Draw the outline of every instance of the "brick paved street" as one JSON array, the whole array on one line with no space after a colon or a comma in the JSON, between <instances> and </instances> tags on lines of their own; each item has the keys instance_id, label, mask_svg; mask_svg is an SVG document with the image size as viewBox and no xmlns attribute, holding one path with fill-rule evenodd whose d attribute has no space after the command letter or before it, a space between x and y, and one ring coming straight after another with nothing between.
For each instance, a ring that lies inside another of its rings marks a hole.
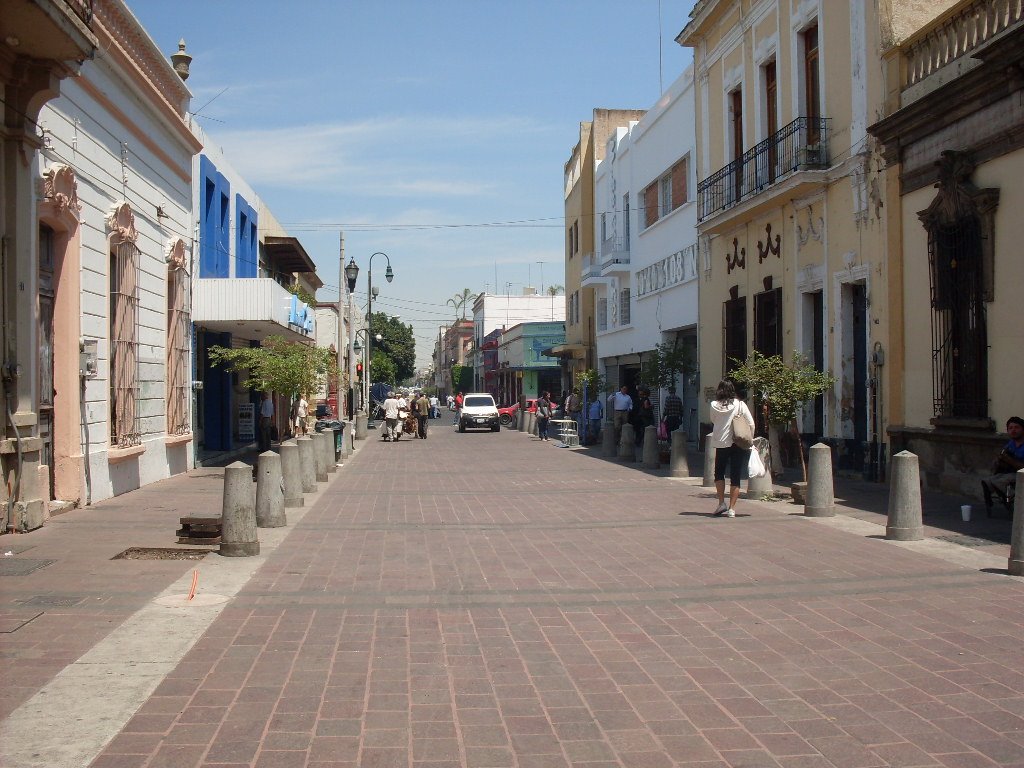
<instances>
[{"instance_id":1,"label":"brick paved street","mask_svg":"<svg viewBox=\"0 0 1024 768\"><path fill-rule=\"evenodd\" d=\"M429 440L366 444L94 762L96 768L355 766L683 766L720 767L1024 766L1024 582L882 541L797 515L793 505L741 502L737 519L711 518L712 501L698 481L674 480L538 441L517 432L457 434L435 421Z\"/></svg>"}]
</instances>

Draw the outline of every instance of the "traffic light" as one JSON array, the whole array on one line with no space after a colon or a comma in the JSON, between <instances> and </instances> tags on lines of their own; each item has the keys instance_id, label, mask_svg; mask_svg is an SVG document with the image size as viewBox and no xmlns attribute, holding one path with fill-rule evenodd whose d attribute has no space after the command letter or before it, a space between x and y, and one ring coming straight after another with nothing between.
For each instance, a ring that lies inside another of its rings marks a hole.
<instances>
[{"instance_id":1,"label":"traffic light","mask_svg":"<svg viewBox=\"0 0 1024 768\"><path fill-rule=\"evenodd\" d=\"M357 362L356 369L356 373L357 379L361 382L363 378L363 362Z\"/></svg>"}]
</instances>

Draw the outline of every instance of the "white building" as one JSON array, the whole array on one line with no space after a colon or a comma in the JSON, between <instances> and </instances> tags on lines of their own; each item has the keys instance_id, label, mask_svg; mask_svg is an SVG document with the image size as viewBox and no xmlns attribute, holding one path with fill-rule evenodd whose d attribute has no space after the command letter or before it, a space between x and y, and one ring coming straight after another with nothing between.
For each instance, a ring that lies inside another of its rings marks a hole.
<instances>
[{"instance_id":1,"label":"white building","mask_svg":"<svg viewBox=\"0 0 1024 768\"><path fill-rule=\"evenodd\" d=\"M87 504L129 491L192 467L190 399L191 395L188 273L191 263L192 157L201 147L185 123L190 94L164 53L160 51L121 0L103 0L95 3L92 27L103 53L83 64L80 77L64 80L61 95L41 110L38 122L43 142L38 154L37 282L30 286L38 306L36 358L21 365L38 385L38 432L42 447L39 468L43 499ZM19 523L30 529L43 521L37 517Z\"/></svg>"},{"instance_id":2,"label":"white building","mask_svg":"<svg viewBox=\"0 0 1024 768\"><path fill-rule=\"evenodd\" d=\"M691 348L696 361L698 306L698 266L696 258L695 147L693 71L691 67L669 87L643 118L615 130L607 145L605 155L595 170L595 239L597 253L584 254L582 286L594 286L597 354L602 372L610 385L636 387L646 356L660 343L676 341ZM692 439L697 439L697 376L690 375L676 384L684 402L684 423ZM659 403L663 393L651 391L652 400Z\"/></svg>"}]
</instances>

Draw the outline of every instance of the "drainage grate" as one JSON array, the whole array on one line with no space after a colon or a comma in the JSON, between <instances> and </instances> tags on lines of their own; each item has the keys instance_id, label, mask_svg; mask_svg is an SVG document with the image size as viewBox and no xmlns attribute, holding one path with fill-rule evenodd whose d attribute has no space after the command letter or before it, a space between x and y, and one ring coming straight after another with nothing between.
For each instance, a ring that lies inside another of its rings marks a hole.
<instances>
[{"instance_id":1,"label":"drainage grate","mask_svg":"<svg viewBox=\"0 0 1024 768\"><path fill-rule=\"evenodd\" d=\"M71 607L77 605L86 599L86 596L80 595L37 595L30 598L15 601L24 606L41 607Z\"/></svg>"},{"instance_id":2,"label":"drainage grate","mask_svg":"<svg viewBox=\"0 0 1024 768\"><path fill-rule=\"evenodd\" d=\"M120 559L137 560L201 560L213 550L205 549L158 548L131 547L114 556L112 560Z\"/></svg>"},{"instance_id":3,"label":"drainage grate","mask_svg":"<svg viewBox=\"0 0 1024 768\"><path fill-rule=\"evenodd\" d=\"M934 536L935 539L971 548L980 547L985 547L1000 543L1006 543L998 540L998 537L994 537L994 540L987 539L983 539L966 535L949 534L951 535L944 535Z\"/></svg>"},{"instance_id":4,"label":"drainage grate","mask_svg":"<svg viewBox=\"0 0 1024 768\"><path fill-rule=\"evenodd\" d=\"M0 576L23 576L53 564L56 560L44 559L38 559L20 558L13 556L0 558Z\"/></svg>"}]
</instances>

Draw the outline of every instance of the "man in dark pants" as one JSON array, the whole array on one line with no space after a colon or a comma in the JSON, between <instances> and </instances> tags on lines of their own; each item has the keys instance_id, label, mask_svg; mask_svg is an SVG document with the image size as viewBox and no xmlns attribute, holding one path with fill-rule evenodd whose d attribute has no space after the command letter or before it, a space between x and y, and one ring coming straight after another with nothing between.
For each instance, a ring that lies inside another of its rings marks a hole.
<instances>
[{"instance_id":1,"label":"man in dark pants","mask_svg":"<svg viewBox=\"0 0 1024 768\"><path fill-rule=\"evenodd\" d=\"M427 425L431 410L430 401L426 396L420 396L413 405L417 418L418 434L418 438L423 439L427 439Z\"/></svg>"}]
</instances>

